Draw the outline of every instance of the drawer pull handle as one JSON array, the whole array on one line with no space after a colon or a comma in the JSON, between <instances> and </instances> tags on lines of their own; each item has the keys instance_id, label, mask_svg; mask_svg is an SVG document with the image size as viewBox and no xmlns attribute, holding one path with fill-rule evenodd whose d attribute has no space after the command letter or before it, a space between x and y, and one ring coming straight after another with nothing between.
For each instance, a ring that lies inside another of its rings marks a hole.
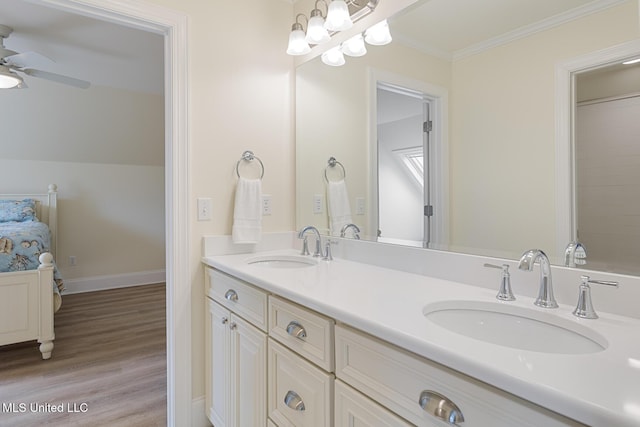
<instances>
[{"instance_id":1,"label":"drawer pull handle","mask_svg":"<svg viewBox=\"0 0 640 427\"><path fill-rule=\"evenodd\" d=\"M462 413L458 407L450 400L446 397L434 391L427 390L422 392L418 402L421 408L430 414L447 422L453 425L464 422L464 418Z\"/></svg>"},{"instance_id":2,"label":"drawer pull handle","mask_svg":"<svg viewBox=\"0 0 640 427\"><path fill-rule=\"evenodd\" d=\"M305 406L303 401L301 397L294 391L289 390L284 399L284 403L290 408L297 411L305 411Z\"/></svg>"},{"instance_id":3,"label":"drawer pull handle","mask_svg":"<svg viewBox=\"0 0 640 427\"><path fill-rule=\"evenodd\" d=\"M306 330L304 328L301 324L294 320L289 323L286 329L287 333L292 336L299 339L304 340L307 336Z\"/></svg>"},{"instance_id":4,"label":"drawer pull handle","mask_svg":"<svg viewBox=\"0 0 640 427\"><path fill-rule=\"evenodd\" d=\"M235 290L229 289L225 294L225 298L230 301L232 301L234 302L238 300L238 296Z\"/></svg>"}]
</instances>

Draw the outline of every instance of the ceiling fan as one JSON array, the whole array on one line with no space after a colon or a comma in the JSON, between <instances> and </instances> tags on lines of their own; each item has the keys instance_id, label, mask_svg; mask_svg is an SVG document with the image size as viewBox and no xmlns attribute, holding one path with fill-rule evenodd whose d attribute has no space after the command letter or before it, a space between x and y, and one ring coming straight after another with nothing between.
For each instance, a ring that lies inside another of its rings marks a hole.
<instances>
[{"instance_id":1,"label":"ceiling fan","mask_svg":"<svg viewBox=\"0 0 640 427\"><path fill-rule=\"evenodd\" d=\"M54 62L45 56L35 52L29 52L19 53L4 47L4 41L14 30L10 27L0 24L0 88L25 88L27 87L20 73L33 77L46 79L52 81L84 89L90 87L90 82L66 76L32 68L29 62Z\"/></svg>"}]
</instances>

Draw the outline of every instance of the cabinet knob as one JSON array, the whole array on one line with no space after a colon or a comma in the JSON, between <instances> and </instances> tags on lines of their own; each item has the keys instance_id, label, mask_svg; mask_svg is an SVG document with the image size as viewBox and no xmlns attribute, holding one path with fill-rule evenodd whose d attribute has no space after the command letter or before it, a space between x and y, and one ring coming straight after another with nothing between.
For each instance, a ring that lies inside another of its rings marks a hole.
<instances>
[{"instance_id":1,"label":"cabinet knob","mask_svg":"<svg viewBox=\"0 0 640 427\"><path fill-rule=\"evenodd\" d=\"M297 411L305 411L305 407L304 403L302 399L295 391L289 390L286 395L284 399L284 403L290 408Z\"/></svg>"},{"instance_id":2,"label":"cabinet knob","mask_svg":"<svg viewBox=\"0 0 640 427\"><path fill-rule=\"evenodd\" d=\"M232 301L234 302L238 300L238 296L235 290L229 289L225 294L225 298L230 301Z\"/></svg>"},{"instance_id":3,"label":"cabinet knob","mask_svg":"<svg viewBox=\"0 0 640 427\"><path fill-rule=\"evenodd\" d=\"M434 417L439 418L452 425L464 422L464 418L462 413L458 407L448 398L434 391L428 390L424 390L420 395L418 402L421 408Z\"/></svg>"},{"instance_id":4,"label":"cabinet knob","mask_svg":"<svg viewBox=\"0 0 640 427\"><path fill-rule=\"evenodd\" d=\"M231 322L229 326L230 329L233 330L237 329L237 325L236 322Z\"/></svg>"},{"instance_id":5,"label":"cabinet knob","mask_svg":"<svg viewBox=\"0 0 640 427\"><path fill-rule=\"evenodd\" d=\"M292 336L299 339L304 340L307 336L306 330L304 328L300 323L294 320L289 323L286 329L287 333Z\"/></svg>"},{"instance_id":6,"label":"cabinet knob","mask_svg":"<svg viewBox=\"0 0 640 427\"><path fill-rule=\"evenodd\" d=\"M226 317L222 317L221 319L221 323L224 324L226 324L227 323L229 319Z\"/></svg>"}]
</instances>

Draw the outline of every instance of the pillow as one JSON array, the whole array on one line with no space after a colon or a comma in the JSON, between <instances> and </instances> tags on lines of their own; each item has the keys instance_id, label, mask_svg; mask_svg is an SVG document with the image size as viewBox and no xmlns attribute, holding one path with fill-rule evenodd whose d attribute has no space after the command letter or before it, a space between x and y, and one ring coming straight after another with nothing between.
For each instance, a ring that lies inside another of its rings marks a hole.
<instances>
[{"instance_id":1,"label":"pillow","mask_svg":"<svg viewBox=\"0 0 640 427\"><path fill-rule=\"evenodd\" d=\"M35 200L31 199L26 199L22 200L0 200L0 222L7 222L12 221L16 222L37 221L35 206Z\"/></svg>"}]
</instances>

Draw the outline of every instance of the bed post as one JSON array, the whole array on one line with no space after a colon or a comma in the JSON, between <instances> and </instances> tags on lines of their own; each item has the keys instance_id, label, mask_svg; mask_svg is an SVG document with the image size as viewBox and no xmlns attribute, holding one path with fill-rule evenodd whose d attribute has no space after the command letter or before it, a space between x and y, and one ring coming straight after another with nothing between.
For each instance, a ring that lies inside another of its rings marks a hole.
<instances>
[{"instance_id":1,"label":"bed post","mask_svg":"<svg viewBox=\"0 0 640 427\"><path fill-rule=\"evenodd\" d=\"M40 309L40 321L38 339L40 344L39 349L42 354L42 359L47 359L51 358L52 351L54 346L53 341L55 337L54 332L54 307L52 287L53 281L53 272L54 266L53 261L53 257L51 253L45 252L40 255L39 260L41 264L38 268L39 277Z\"/></svg>"}]
</instances>

